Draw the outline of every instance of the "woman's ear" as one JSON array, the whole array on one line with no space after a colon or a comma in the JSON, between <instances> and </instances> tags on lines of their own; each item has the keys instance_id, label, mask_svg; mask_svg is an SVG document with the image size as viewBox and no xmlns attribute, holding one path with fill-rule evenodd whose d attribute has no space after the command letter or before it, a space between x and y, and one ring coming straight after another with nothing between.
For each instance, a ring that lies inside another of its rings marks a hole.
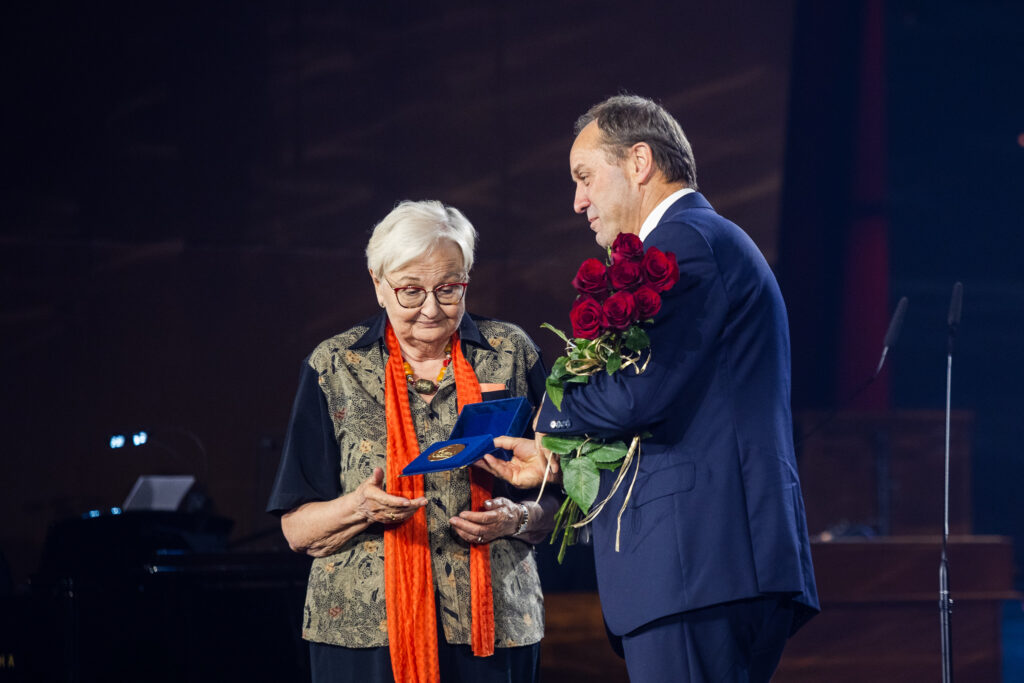
<instances>
[{"instance_id":1,"label":"woman's ear","mask_svg":"<svg viewBox=\"0 0 1024 683\"><path fill-rule=\"evenodd\" d=\"M381 285L380 281L374 274L372 270L368 269L369 274L373 283L377 298L379 307L384 308L385 306L383 296L381 289Z\"/></svg>"}]
</instances>

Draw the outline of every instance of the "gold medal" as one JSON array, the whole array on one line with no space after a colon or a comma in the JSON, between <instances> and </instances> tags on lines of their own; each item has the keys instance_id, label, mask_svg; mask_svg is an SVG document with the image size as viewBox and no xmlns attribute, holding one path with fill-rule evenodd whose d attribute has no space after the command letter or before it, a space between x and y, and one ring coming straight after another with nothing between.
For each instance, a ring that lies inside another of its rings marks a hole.
<instances>
[{"instance_id":1,"label":"gold medal","mask_svg":"<svg viewBox=\"0 0 1024 683\"><path fill-rule=\"evenodd\" d=\"M440 461L448 459L465 449L465 444L449 444L428 455L428 460L432 462Z\"/></svg>"}]
</instances>

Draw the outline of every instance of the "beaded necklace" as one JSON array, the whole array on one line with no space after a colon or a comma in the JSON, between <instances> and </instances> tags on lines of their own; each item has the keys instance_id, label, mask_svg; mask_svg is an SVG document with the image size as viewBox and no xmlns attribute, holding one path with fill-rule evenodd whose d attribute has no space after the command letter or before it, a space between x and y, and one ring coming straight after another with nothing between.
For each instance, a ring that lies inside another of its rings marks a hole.
<instances>
[{"instance_id":1,"label":"beaded necklace","mask_svg":"<svg viewBox=\"0 0 1024 683\"><path fill-rule=\"evenodd\" d=\"M415 392L422 395L433 395L438 389L441 381L451 361L452 344L450 339L444 348L445 356L441 369L434 383L427 379L420 379L416 378L409 363L403 359L403 367L408 383L411 384Z\"/></svg>"}]
</instances>

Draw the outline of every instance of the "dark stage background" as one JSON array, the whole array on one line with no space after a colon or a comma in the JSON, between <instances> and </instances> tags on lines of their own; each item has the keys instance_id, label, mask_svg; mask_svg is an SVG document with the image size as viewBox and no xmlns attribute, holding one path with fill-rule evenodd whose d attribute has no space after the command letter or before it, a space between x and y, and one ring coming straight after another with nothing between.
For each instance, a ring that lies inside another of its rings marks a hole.
<instances>
[{"instance_id":1,"label":"dark stage background","mask_svg":"<svg viewBox=\"0 0 1024 683\"><path fill-rule=\"evenodd\" d=\"M406 2L397 4L165 5L161 11L132 4L26 8L6 22L7 80L12 92L3 208L5 489L3 546L21 578L31 568L50 520L121 503L138 475L179 469L199 474L219 512L234 519L236 540L276 526L263 509L302 360L319 341L363 319L377 309L362 255L371 227L402 198L436 198L462 208L481 234L469 304L473 312L518 321L554 358L559 348L540 322L566 323L575 266L597 252L585 220L573 214L567 157L575 118L592 103L621 89L656 96L683 119L698 151L700 179L719 209L747 227L774 260L781 178L791 22L787 5L750 12L730 4L684 19L700 43L680 39L672 25L688 16L683 7L656 12L653 5L519 4ZM109 450L108 435L145 428L155 443L145 449ZM652 33L633 45L620 34L625 26L650 25ZM734 31L743 38L714 58L717 42Z\"/></svg>"},{"instance_id":2,"label":"dark stage background","mask_svg":"<svg viewBox=\"0 0 1024 683\"><path fill-rule=\"evenodd\" d=\"M1023 466L1024 241L1019 201L1024 183L1024 7L1010 1L600 3L566 2L226 3L37 3L5 6L0 24L5 108L0 244L0 375L3 379L0 449L0 550L10 567L9 592L35 573L49 524L121 504L139 474L194 473L219 514L233 521L231 550L265 551L285 548L274 520L263 513L302 360L315 344L376 310L362 254L372 225L400 199L436 198L462 208L481 234L468 308L521 323L552 359L560 349L539 323L566 324L574 268L597 251L583 218L573 215L567 161L573 119L594 102L622 90L654 97L678 117L694 145L701 189L718 210L748 230L780 275L793 326L795 409L941 410L944 405L946 314L952 282L964 281L964 315L954 367L953 408L973 412L970 508L975 532L1014 536L1019 567L1024 563L1024 509L1016 502ZM848 404L849 387L871 374L895 300L911 298L903 335L873 391ZM142 429L151 436L146 448L108 449L108 436ZM935 534L941 530L942 509L933 510Z\"/></svg>"}]
</instances>

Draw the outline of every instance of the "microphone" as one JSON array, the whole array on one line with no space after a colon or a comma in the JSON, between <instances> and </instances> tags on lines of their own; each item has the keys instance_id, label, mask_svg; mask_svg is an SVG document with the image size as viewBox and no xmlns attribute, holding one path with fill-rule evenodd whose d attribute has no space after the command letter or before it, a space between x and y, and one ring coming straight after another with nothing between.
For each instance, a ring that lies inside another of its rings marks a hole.
<instances>
[{"instance_id":1,"label":"microphone","mask_svg":"<svg viewBox=\"0 0 1024 683\"><path fill-rule=\"evenodd\" d=\"M835 418L839 411L855 399L875 381L879 375L886 359L889 349L894 347L899 336L908 305L908 298L904 296L899 301L895 310L883 342L883 350L878 364L874 373L870 376L852 393L823 419L801 436L794 446L798 448L810 437Z\"/></svg>"},{"instance_id":2,"label":"microphone","mask_svg":"<svg viewBox=\"0 0 1024 683\"><path fill-rule=\"evenodd\" d=\"M961 318L962 308L963 286L961 282L957 281L953 286L947 322L948 326L948 355L952 355L954 338L958 330Z\"/></svg>"},{"instance_id":3,"label":"microphone","mask_svg":"<svg viewBox=\"0 0 1024 683\"><path fill-rule=\"evenodd\" d=\"M890 348L894 346L900 334L908 305L908 298L904 296L899 301L892 318L883 342L883 348L881 356L873 377L877 377L880 373Z\"/></svg>"}]
</instances>

